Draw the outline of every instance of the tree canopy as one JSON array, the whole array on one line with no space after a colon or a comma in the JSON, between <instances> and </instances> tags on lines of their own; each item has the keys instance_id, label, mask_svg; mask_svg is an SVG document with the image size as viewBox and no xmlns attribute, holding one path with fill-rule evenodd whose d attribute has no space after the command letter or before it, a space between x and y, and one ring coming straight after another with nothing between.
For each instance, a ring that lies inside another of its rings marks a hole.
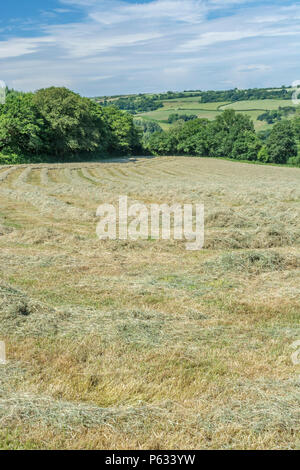
<instances>
[{"instance_id":1,"label":"tree canopy","mask_svg":"<svg viewBox=\"0 0 300 470\"><path fill-rule=\"evenodd\" d=\"M6 103L0 106L0 151L6 153L13 152L28 155L46 155L60 160L69 159L78 154L91 153L97 152L103 155L120 154L131 154L140 148L140 140L131 115L114 107L103 108L89 99L81 96L65 88L53 87L45 89L41 89L35 93L14 93L8 94Z\"/></svg>"},{"instance_id":2,"label":"tree canopy","mask_svg":"<svg viewBox=\"0 0 300 470\"><path fill-rule=\"evenodd\" d=\"M246 115L227 108L213 120L199 119L195 116L173 114L171 118L173 124L170 130L164 131L156 122L143 119L134 120L133 115L112 105L101 106L93 100L83 97L65 88L51 87L32 93L8 92L5 104L0 105L0 162L22 162L23 155L29 161L43 161L45 157L60 161L96 156L127 155L147 152L157 155L189 155L228 158L282 164L288 163L299 164L296 138L300 140L300 121L298 112L293 120L283 119L276 123L271 130L256 134L252 120ZM292 108L286 107L279 110L283 117L288 115Z\"/></svg>"}]
</instances>

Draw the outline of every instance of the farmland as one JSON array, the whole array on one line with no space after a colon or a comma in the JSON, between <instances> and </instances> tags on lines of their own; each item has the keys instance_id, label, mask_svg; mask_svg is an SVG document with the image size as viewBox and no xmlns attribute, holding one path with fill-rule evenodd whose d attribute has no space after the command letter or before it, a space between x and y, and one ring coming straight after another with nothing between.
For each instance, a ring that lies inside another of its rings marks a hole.
<instances>
[{"instance_id":1,"label":"farmland","mask_svg":"<svg viewBox=\"0 0 300 470\"><path fill-rule=\"evenodd\" d=\"M300 415L299 370L291 361L291 344L300 338L300 261L299 235L300 169L253 165L210 158L156 157L85 163L25 165L0 167L0 338L6 342L8 363L0 366L0 449L29 449L295 449L299 448ZM186 251L184 241L162 240L98 240L96 236L96 209L100 203L115 203L121 194L128 195L129 200L150 203L205 203L206 239L203 251ZM195 113L195 102L186 99L170 105L142 116L161 119L171 110ZM202 104L203 113L218 113L225 103Z\"/></svg>"},{"instance_id":2,"label":"farmland","mask_svg":"<svg viewBox=\"0 0 300 470\"><path fill-rule=\"evenodd\" d=\"M199 97L190 97L188 98L171 99L163 102L163 107L157 110L144 113L137 114L137 117L147 119L153 120L159 123L164 130L170 129L170 125L167 122L169 115L173 113L197 115L200 118L210 119L211 120L216 118L216 116L226 109L233 109L241 113L247 114L253 120L256 131L265 130L272 127L265 122L257 120L257 117L267 110L277 110L278 108L292 105L291 101L279 99L270 99L254 100L240 101L232 103L228 102L222 102L202 103L199 101Z\"/></svg>"}]
</instances>

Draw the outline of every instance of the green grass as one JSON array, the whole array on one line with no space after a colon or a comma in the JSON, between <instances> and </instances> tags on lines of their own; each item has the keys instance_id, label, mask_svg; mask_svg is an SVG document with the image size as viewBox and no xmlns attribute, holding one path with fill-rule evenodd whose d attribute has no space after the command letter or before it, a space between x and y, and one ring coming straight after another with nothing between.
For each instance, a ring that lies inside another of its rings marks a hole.
<instances>
[{"instance_id":1,"label":"green grass","mask_svg":"<svg viewBox=\"0 0 300 470\"><path fill-rule=\"evenodd\" d=\"M274 99L241 101L233 103L224 102L218 103L201 103L198 96L194 97L167 100L163 102L164 107L154 111L138 114L137 117L148 120L153 120L159 123L164 130L168 129L172 126L166 122L170 114L176 113L181 115L185 114L189 115L194 114L198 116L198 118L203 118L211 120L215 119L217 115L227 109L233 109L249 116L253 120L256 131L266 130L273 127L266 122L257 120L258 116L267 110L275 110L282 106L290 106L293 104L288 100L276 100Z\"/></svg>"},{"instance_id":2,"label":"green grass","mask_svg":"<svg viewBox=\"0 0 300 470\"><path fill-rule=\"evenodd\" d=\"M240 101L222 106L221 109L228 109L243 110L241 111L248 110L277 110L281 106L283 107L293 105L289 100L280 100L270 99L272 100L265 99L267 100Z\"/></svg>"}]
</instances>

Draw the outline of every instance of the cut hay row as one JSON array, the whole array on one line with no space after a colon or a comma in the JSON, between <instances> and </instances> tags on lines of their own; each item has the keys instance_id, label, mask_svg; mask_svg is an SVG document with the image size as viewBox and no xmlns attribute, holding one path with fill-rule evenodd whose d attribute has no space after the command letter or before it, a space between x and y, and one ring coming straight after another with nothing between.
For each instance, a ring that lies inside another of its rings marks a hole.
<instances>
[{"instance_id":1,"label":"cut hay row","mask_svg":"<svg viewBox=\"0 0 300 470\"><path fill-rule=\"evenodd\" d=\"M49 169L47 168L42 168L40 172L40 178L41 184L47 187L50 183L49 174Z\"/></svg>"},{"instance_id":2,"label":"cut hay row","mask_svg":"<svg viewBox=\"0 0 300 470\"><path fill-rule=\"evenodd\" d=\"M84 177L88 180L90 180L98 184L103 184L103 180L100 179L102 178L96 178L96 177L92 175L91 170L88 168L82 168L82 170L81 170Z\"/></svg>"},{"instance_id":3,"label":"cut hay row","mask_svg":"<svg viewBox=\"0 0 300 470\"><path fill-rule=\"evenodd\" d=\"M71 207L67 204L53 197L45 195L41 190L28 188L27 191L15 190L5 188L1 188L0 192L3 196L11 199L15 199L21 202L25 201L36 208L41 213L45 215L54 217L56 219L63 219L65 218L88 221L93 219L93 216L88 214L87 212L76 207Z\"/></svg>"},{"instance_id":4,"label":"cut hay row","mask_svg":"<svg viewBox=\"0 0 300 470\"><path fill-rule=\"evenodd\" d=\"M201 158L166 157L125 161L27 165L17 167L0 185L1 208L0 213L0 336L6 343L8 361L0 376L0 447L26 448L111 449L118 448L175 449L296 449L299 445L299 371L291 360L292 344L300 339L300 170ZM119 195L128 195L128 203L205 203L205 245L203 250L192 252L185 250L185 240L98 240L95 229L99 218L93 218L99 201L117 204Z\"/></svg>"},{"instance_id":5,"label":"cut hay row","mask_svg":"<svg viewBox=\"0 0 300 470\"><path fill-rule=\"evenodd\" d=\"M9 175L14 171L16 167L11 167L6 170L0 173L0 182L4 182Z\"/></svg>"},{"instance_id":6,"label":"cut hay row","mask_svg":"<svg viewBox=\"0 0 300 470\"><path fill-rule=\"evenodd\" d=\"M85 211L77 207L73 207L52 196L49 196L45 190L34 185L26 183L27 180L33 168L27 167L18 177L18 178L11 183L14 189L1 187L1 193L6 197L28 202L42 213L59 218L65 217L74 218L78 220L89 220L93 219L93 216Z\"/></svg>"}]
</instances>

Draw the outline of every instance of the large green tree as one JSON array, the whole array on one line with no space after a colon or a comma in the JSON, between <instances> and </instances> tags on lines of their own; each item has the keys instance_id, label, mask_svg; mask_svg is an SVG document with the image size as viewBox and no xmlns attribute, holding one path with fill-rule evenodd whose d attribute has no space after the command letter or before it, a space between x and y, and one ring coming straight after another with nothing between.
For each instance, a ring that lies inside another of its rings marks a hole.
<instances>
[{"instance_id":1,"label":"large green tree","mask_svg":"<svg viewBox=\"0 0 300 470\"><path fill-rule=\"evenodd\" d=\"M293 127L290 121L286 120L275 124L271 132L266 144L266 148L269 156L269 161L273 163L283 164L287 162L289 158L297 156L297 144Z\"/></svg>"},{"instance_id":2,"label":"large green tree","mask_svg":"<svg viewBox=\"0 0 300 470\"><path fill-rule=\"evenodd\" d=\"M234 143L232 153L232 158L240 160L247 160L252 161L257 160L259 152L262 147L262 143L261 142L254 132L248 130L239 134L237 138Z\"/></svg>"},{"instance_id":3,"label":"large green tree","mask_svg":"<svg viewBox=\"0 0 300 470\"><path fill-rule=\"evenodd\" d=\"M217 116L217 118L212 123L210 127L210 137L209 139L210 155L217 157L236 158L237 153L236 150L233 156L233 150L236 143L245 132L249 132L254 134L254 124L247 115L236 113L233 109L229 109Z\"/></svg>"},{"instance_id":4,"label":"large green tree","mask_svg":"<svg viewBox=\"0 0 300 470\"><path fill-rule=\"evenodd\" d=\"M183 125L179 126L176 130L177 143L176 148L176 153L183 154L202 156L207 156L209 153L209 138L208 140L209 121L205 119L195 119L189 121Z\"/></svg>"},{"instance_id":5,"label":"large green tree","mask_svg":"<svg viewBox=\"0 0 300 470\"><path fill-rule=\"evenodd\" d=\"M12 93L7 95L6 104L0 106L0 151L23 153L34 153L36 154L42 150L43 144L42 137L44 129L44 120L34 103L32 93L21 94L19 93Z\"/></svg>"},{"instance_id":6,"label":"large green tree","mask_svg":"<svg viewBox=\"0 0 300 470\"><path fill-rule=\"evenodd\" d=\"M65 88L50 87L52 88L38 90L33 97L33 102L45 122L43 137L43 149L46 154L53 154L60 157L82 152L106 151L108 142L108 130L103 117L100 107L87 98L83 98L79 95Z\"/></svg>"},{"instance_id":7,"label":"large green tree","mask_svg":"<svg viewBox=\"0 0 300 470\"><path fill-rule=\"evenodd\" d=\"M128 155L132 153L135 153L141 150L140 135L134 124L133 116L113 106L103 108L103 113L109 129L108 149L109 153L113 154Z\"/></svg>"}]
</instances>

